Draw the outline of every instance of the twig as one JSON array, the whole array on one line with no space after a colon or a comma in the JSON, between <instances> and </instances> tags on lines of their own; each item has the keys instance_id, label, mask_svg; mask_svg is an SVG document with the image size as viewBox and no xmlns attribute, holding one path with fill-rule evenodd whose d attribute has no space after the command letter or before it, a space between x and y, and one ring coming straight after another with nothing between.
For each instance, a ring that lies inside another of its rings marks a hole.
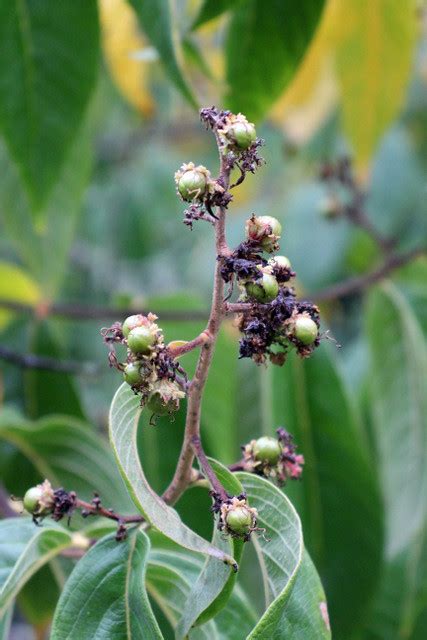
<instances>
[{"instance_id":1,"label":"twig","mask_svg":"<svg viewBox=\"0 0 427 640\"><path fill-rule=\"evenodd\" d=\"M194 436L191 442L192 447L195 454L198 459L204 474L209 481L212 488L219 498L225 501L230 498L224 488L216 476L206 456L201 443L200 437Z\"/></svg>"},{"instance_id":2,"label":"twig","mask_svg":"<svg viewBox=\"0 0 427 640\"><path fill-rule=\"evenodd\" d=\"M82 510L82 515L86 516L90 515L99 516L114 520L120 524L125 524L140 523L144 522L144 518L141 514L124 516L104 507L100 503L99 498L96 498L90 503L77 498L75 502L75 507Z\"/></svg>"},{"instance_id":3,"label":"twig","mask_svg":"<svg viewBox=\"0 0 427 640\"><path fill-rule=\"evenodd\" d=\"M33 354L21 354L0 344L0 359L12 364L16 365L25 369L35 369L74 374L78 374L88 376L94 376L101 372L101 367L93 363L72 361L64 361L58 360L52 357L44 356L40 356Z\"/></svg>"},{"instance_id":4,"label":"twig","mask_svg":"<svg viewBox=\"0 0 427 640\"><path fill-rule=\"evenodd\" d=\"M205 330L192 340L185 343L179 346L170 346L168 347L171 354L175 359L207 343L211 340L211 337L207 330Z\"/></svg>"},{"instance_id":5,"label":"twig","mask_svg":"<svg viewBox=\"0 0 427 640\"><path fill-rule=\"evenodd\" d=\"M117 319L140 313L146 314L147 313L139 308L132 307L128 308L106 307L102 307L69 303L55 303L43 305L32 305L21 303L8 299L0 299L0 308L6 309L30 316L41 317L53 316L67 319L84 320ZM162 320L169 321L184 321L205 320L209 312L203 310L199 311L161 311Z\"/></svg>"},{"instance_id":6,"label":"twig","mask_svg":"<svg viewBox=\"0 0 427 640\"><path fill-rule=\"evenodd\" d=\"M162 496L166 503L174 504L191 481L191 471L194 458L194 453L192 447L192 439L200 436L200 424L202 396L213 355L216 341L224 313L223 301L224 297L224 282L221 275L221 258L231 253L226 243L225 228L226 211L224 207L218 207L218 218L215 223L215 242L217 257L214 279L212 305L206 331L211 339L203 345L199 358L194 377L190 385L187 400L187 412L184 439L174 476L170 484ZM229 185L231 168L227 165L224 155L220 153L220 180L226 190ZM220 146L217 138L218 148Z\"/></svg>"}]
</instances>

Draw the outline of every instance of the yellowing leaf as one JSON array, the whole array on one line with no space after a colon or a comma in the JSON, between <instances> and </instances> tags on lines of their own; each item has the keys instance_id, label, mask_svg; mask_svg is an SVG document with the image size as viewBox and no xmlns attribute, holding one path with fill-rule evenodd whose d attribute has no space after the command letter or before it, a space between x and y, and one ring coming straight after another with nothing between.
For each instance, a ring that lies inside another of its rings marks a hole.
<instances>
[{"instance_id":1,"label":"yellowing leaf","mask_svg":"<svg viewBox=\"0 0 427 640\"><path fill-rule=\"evenodd\" d=\"M125 0L100 0L100 14L102 29L102 43L105 60L111 75L117 87L127 101L145 116L150 116L154 110L154 102L148 88L149 67L152 51L139 29L136 14Z\"/></svg>"},{"instance_id":2,"label":"yellowing leaf","mask_svg":"<svg viewBox=\"0 0 427 640\"><path fill-rule=\"evenodd\" d=\"M339 22L340 18L340 0L329 0L326 5L321 19L315 33L312 41L294 78L279 100L275 104L271 114L271 119L280 126L284 126L285 130L296 143L304 143L324 121L336 104L337 100L337 89L333 71L333 52L342 27Z\"/></svg>"},{"instance_id":3,"label":"yellowing leaf","mask_svg":"<svg viewBox=\"0 0 427 640\"><path fill-rule=\"evenodd\" d=\"M0 262L0 299L28 304L34 305L41 300L41 293L37 284L30 276L21 269L15 265L4 262ZM0 331L4 328L13 317L13 312L0 308Z\"/></svg>"},{"instance_id":4,"label":"yellowing leaf","mask_svg":"<svg viewBox=\"0 0 427 640\"><path fill-rule=\"evenodd\" d=\"M343 122L345 131L353 147L356 167L360 175L365 173L372 154L380 138L399 112L406 92L411 70L417 26L416 21L416 9L414 0L340 0L343 35L336 50L336 65L341 94Z\"/></svg>"}]
</instances>

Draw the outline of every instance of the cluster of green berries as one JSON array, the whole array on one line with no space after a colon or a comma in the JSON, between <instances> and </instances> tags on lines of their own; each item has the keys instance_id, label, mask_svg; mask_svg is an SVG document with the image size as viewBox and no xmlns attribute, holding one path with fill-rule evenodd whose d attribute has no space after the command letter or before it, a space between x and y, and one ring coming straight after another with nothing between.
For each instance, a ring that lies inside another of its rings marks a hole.
<instances>
[{"instance_id":1,"label":"cluster of green berries","mask_svg":"<svg viewBox=\"0 0 427 640\"><path fill-rule=\"evenodd\" d=\"M288 479L299 479L302 474L304 462L304 456L296 453L296 446L293 441L292 436L284 429L280 427L277 430L277 437L264 436L256 440L252 440L249 444L243 446L243 466L245 470L275 480L281 486L285 484Z\"/></svg>"},{"instance_id":2,"label":"cluster of green berries","mask_svg":"<svg viewBox=\"0 0 427 640\"><path fill-rule=\"evenodd\" d=\"M122 371L125 382L130 385L134 392L141 395L141 406L146 406L153 415L160 416L169 415L178 410L180 400L185 397L185 373L176 361L164 341L163 332L156 323L157 317L149 312L148 316L137 314L127 317L123 323L115 323L111 328L101 330L104 340L110 347L110 365ZM114 350L114 343L122 344L127 347L127 353L126 362L120 362ZM178 374L183 374L183 378Z\"/></svg>"}]
</instances>

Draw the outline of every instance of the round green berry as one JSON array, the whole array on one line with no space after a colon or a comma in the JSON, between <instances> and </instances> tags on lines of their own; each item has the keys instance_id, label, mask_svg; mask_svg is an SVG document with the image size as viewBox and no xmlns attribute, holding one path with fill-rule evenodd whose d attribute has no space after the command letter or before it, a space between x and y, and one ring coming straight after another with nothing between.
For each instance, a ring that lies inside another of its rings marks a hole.
<instances>
[{"instance_id":1,"label":"round green berry","mask_svg":"<svg viewBox=\"0 0 427 640\"><path fill-rule=\"evenodd\" d=\"M207 187L207 175L203 172L195 169L185 171L178 181L178 190L181 196L184 200L191 201L194 199L200 199L205 194Z\"/></svg>"},{"instance_id":2,"label":"round green berry","mask_svg":"<svg viewBox=\"0 0 427 640\"><path fill-rule=\"evenodd\" d=\"M249 533L251 528L253 524L253 515L251 511L245 505L240 507L236 507L230 510L227 514L225 518L227 526L231 532L240 535L245 535Z\"/></svg>"},{"instance_id":3,"label":"round green berry","mask_svg":"<svg viewBox=\"0 0 427 640\"><path fill-rule=\"evenodd\" d=\"M126 365L124 369L123 376L124 374L124 379L129 385L134 386L142 384L143 379L140 368L140 363L136 362L131 362Z\"/></svg>"},{"instance_id":4,"label":"round green berry","mask_svg":"<svg viewBox=\"0 0 427 640\"><path fill-rule=\"evenodd\" d=\"M282 231L282 227L279 221L275 217L271 216L259 216L257 220L264 224L269 226L271 229L271 234L280 237Z\"/></svg>"},{"instance_id":5,"label":"round green berry","mask_svg":"<svg viewBox=\"0 0 427 640\"><path fill-rule=\"evenodd\" d=\"M154 344L156 339L154 334L150 331L149 327L145 326L138 326L133 329L129 332L127 340L129 348L133 353L147 355L151 352L151 348Z\"/></svg>"},{"instance_id":6,"label":"round green berry","mask_svg":"<svg viewBox=\"0 0 427 640\"><path fill-rule=\"evenodd\" d=\"M295 321L294 334L295 338L305 345L309 345L313 344L318 336L318 329L317 325L311 318L307 316L302 315L297 317Z\"/></svg>"},{"instance_id":7,"label":"round green berry","mask_svg":"<svg viewBox=\"0 0 427 640\"><path fill-rule=\"evenodd\" d=\"M258 439L255 443L253 449L254 455L256 460L274 465L277 463L282 452L282 448L278 440L273 437L265 436Z\"/></svg>"},{"instance_id":8,"label":"round green berry","mask_svg":"<svg viewBox=\"0 0 427 640\"><path fill-rule=\"evenodd\" d=\"M239 149L247 149L256 139L256 132L255 128L253 124L248 122L235 122L228 131L228 135L233 141Z\"/></svg>"},{"instance_id":9,"label":"round green berry","mask_svg":"<svg viewBox=\"0 0 427 640\"><path fill-rule=\"evenodd\" d=\"M291 264L289 259L285 256L283 256L279 255L272 258L268 261L268 264L273 267L278 267L276 268L291 270Z\"/></svg>"},{"instance_id":10,"label":"round green berry","mask_svg":"<svg viewBox=\"0 0 427 640\"><path fill-rule=\"evenodd\" d=\"M261 303L269 303L277 297L279 290L279 286L277 280L273 275L267 274L263 274L261 278L255 282L248 282L245 286L246 292L249 297Z\"/></svg>"},{"instance_id":11,"label":"round green berry","mask_svg":"<svg viewBox=\"0 0 427 640\"><path fill-rule=\"evenodd\" d=\"M23 505L26 511L32 514L34 514L39 511L40 507L40 501L43 495L43 489L39 486L35 486L27 490L24 497L23 501Z\"/></svg>"},{"instance_id":12,"label":"round green berry","mask_svg":"<svg viewBox=\"0 0 427 640\"><path fill-rule=\"evenodd\" d=\"M123 335L127 338L130 331L139 326L145 325L146 318L141 314L131 315L131 316L127 317L123 323L122 328Z\"/></svg>"}]
</instances>

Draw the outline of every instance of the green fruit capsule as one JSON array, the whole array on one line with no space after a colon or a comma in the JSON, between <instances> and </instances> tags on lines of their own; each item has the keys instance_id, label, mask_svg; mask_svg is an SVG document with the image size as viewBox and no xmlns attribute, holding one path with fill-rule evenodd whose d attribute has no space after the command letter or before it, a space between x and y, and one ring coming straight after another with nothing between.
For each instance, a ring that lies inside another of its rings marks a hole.
<instances>
[{"instance_id":1,"label":"green fruit capsule","mask_svg":"<svg viewBox=\"0 0 427 640\"><path fill-rule=\"evenodd\" d=\"M269 303L277 297L279 290L279 286L277 280L273 275L267 274L263 274L261 278L255 282L248 282L245 286L246 292L249 297L261 303Z\"/></svg>"},{"instance_id":2,"label":"green fruit capsule","mask_svg":"<svg viewBox=\"0 0 427 640\"><path fill-rule=\"evenodd\" d=\"M173 399L166 402L159 393L153 393L150 397L146 405L150 412L158 416L165 416L177 410L177 402Z\"/></svg>"},{"instance_id":3,"label":"green fruit capsule","mask_svg":"<svg viewBox=\"0 0 427 640\"><path fill-rule=\"evenodd\" d=\"M133 362L126 365L123 373L125 382L126 382L131 386L136 386L142 384L143 378L141 374L140 363L136 362Z\"/></svg>"},{"instance_id":4,"label":"green fruit capsule","mask_svg":"<svg viewBox=\"0 0 427 640\"><path fill-rule=\"evenodd\" d=\"M151 351L151 347L154 345L156 338L147 326L138 326L133 329L129 332L127 340L129 349L136 354L148 355Z\"/></svg>"},{"instance_id":5,"label":"green fruit capsule","mask_svg":"<svg viewBox=\"0 0 427 640\"><path fill-rule=\"evenodd\" d=\"M257 220L264 224L269 226L271 229L271 234L277 236L275 237L280 237L282 232L282 227L279 221L275 217L271 216L259 216Z\"/></svg>"},{"instance_id":6,"label":"green fruit capsule","mask_svg":"<svg viewBox=\"0 0 427 640\"><path fill-rule=\"evenodd\" d=\"M291 270L291 263L289 259L285 256L280 256L280 255L273 258L271 258L268 262L268 264L272 267L283 269Z\"/></svg>"},{"instance_id":7,"label":"green fruit capsule","mask_svg":"<svg viewBox=\"0 0 427 640\"><path fill-rule=\"evenodd\" d=\"M146 322L146 318L141 314L135 314L137 315L132 315L126 318L122 326L122 331L125 337L127 338L131 330L132 330L139 326L143 326Z\"/></svg>"},{"instance_id":8,"label":"green fruit capsule","mask_svg":"<svg viewBox=\"0 0 427 640\"><path fill-rule=\"evenodd\" d=\"M185 171L178 182L178 190L181 196L184 200L191 201L194 199L200 199L205 194L207 187L207 177L205 173L196 169Z\"/></svg>"},{"instance_id":9,"label":"green fruit capsule","mask_svg":"<svg viewBox=\"0 0 427 640\"><path fill-rule=\"evenodd\" d=\"M228 527L232 533L239 535L245 535L249 533L252 526L253 520L253 513L246 507L242 506L240 507L236 507L230 510L227 514L225 520Z\"/></svg>"},{"instance_id":10,"label":"green fruit capsule","mask_svg":"<svg viewBox=\"0 0 427 640\"><path fill-rule=\"evenodd\" d=\"M267 436L265 436L258 439L255 443L253 448L255 459L259 461L268 463L274 466L278 461L282 452L282 448L280 444L276 438Z\"/></svg>"},{"instance_id":11,"label":"green fruit capsule","mask_svg":"<svg viewBox=\"0 0 427 640\"><path fill-rule=\"evenodd\" d=\"M39 486L35 486L27 490L24 497L23 501L23 505L26 511L32 514L34 514L39 511L40 507L40 501L43 496L43 489Z\"/></svg>"},{"instance_id":12,"label":"green fruit capsule","mask_svg":"<svg viewBox=\"0 0 427 640\"><path fill-rule=\"evenodd\" d=\"M316 323L309 317L301 315L295 319L294 337L307 346L313 344L318 336L318 328Z\"/></svg>"},{"instance_id":13,"label":"green fruit capsule","mask_svg":"<svg viewBox=\"0 0 427 640\"><path fill-rule=\"evenodd\" d=\"M229 128L228 133L228 137L230 137L239 149L247 149L256 139L256 129L252 123L241 121L243 122L236 122Z\"/></svg>"}]
</instances>

